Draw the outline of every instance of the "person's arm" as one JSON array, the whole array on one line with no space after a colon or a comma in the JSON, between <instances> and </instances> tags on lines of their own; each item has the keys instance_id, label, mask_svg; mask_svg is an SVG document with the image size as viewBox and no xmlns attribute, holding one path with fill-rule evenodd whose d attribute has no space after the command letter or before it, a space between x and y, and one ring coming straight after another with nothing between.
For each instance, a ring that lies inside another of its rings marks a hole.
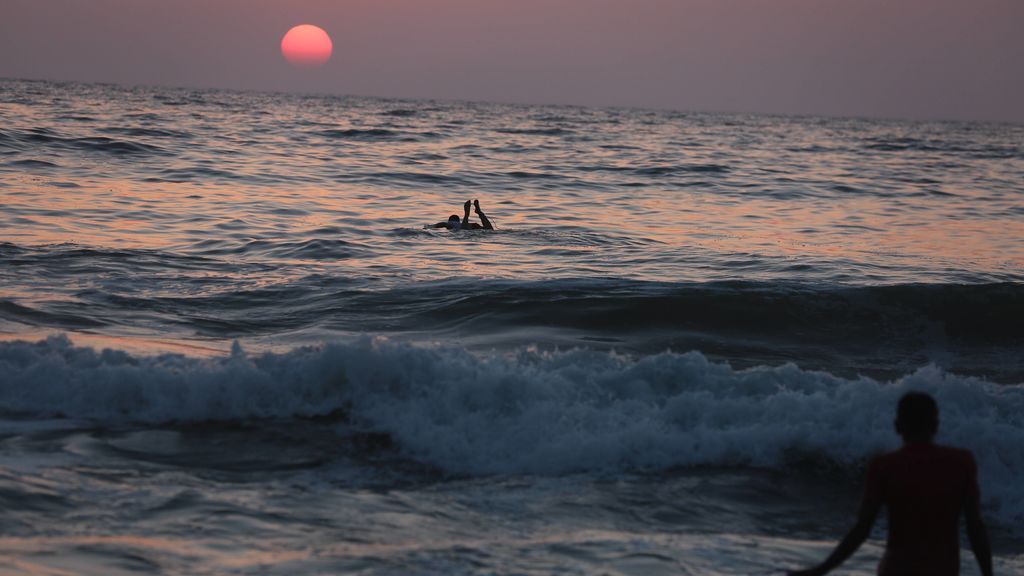
<instances>
[{"instance_id":1,"label":"person's arm","mask_svg":"<svg viewBox=\"0 0 1024 576\"><path fill-rule=\"evenodd\" d=\"M881 492L881 480L877 471L878 465L873 461L869 468L866 490L862 500L856 523L824 562L810 569L787 572L788 576L822 576L839 566L852 555L869 536L882 503Z\"/></svg>"},{"instance_id":2,"label":"person's arm","mask_svg":"<svg viewBox=\"0 0 1024 576\"><path fill-rule=\"evenodd\" d=\"M789 576L822 576L839 566L853 554L869 536L878 510L877 506L873 512L867 512L862 506L862 512L855 525L840 542L836 548L824 562L811 569L787 572Z\"/></svg>"},{"instance_id":3,"label":"person's arm","mask_svg":"<svg viewBox=\"0 0 1024 576\"><path fill-rule=\"evenodd\" d=\"M494 230L492 223L490 221L480 208L479 202L478 200L474 200L475 211L481 220L483 229Z\"/></svg>"},{"instance_id":4,"label":"person's arm","mask_svg":"<svg viewBox=\"0 0 1024 576\"><path fill-rule=\"evenodd\" d=\"M987 531L980 514L980 492L977 485L976 465L972 457L970 461L971 471L971 478L965 505L966 530L972 550L983 576L992 576L993 572L992 564L991 549Z\"/></svg>"}]
</instances>

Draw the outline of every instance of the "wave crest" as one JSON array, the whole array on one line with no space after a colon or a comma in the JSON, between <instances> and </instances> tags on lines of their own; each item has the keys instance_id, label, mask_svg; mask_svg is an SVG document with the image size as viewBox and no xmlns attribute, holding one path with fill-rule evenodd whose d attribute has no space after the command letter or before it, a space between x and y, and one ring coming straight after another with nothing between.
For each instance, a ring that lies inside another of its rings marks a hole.
<instances>
[{"instance_id":1,"label":"wave crest","mask_svg":"<svg viewBox=\"0 0 1024 576\"><path fill-rule=\"evenodd\" d=\"M377 338L299 348L283 353L246 354L237 344L229 356L203 359L174 354L146 356L74 346L66 336L56 336L40 342L0 342L0 410L8 414L85 419L106 425L305 418L345 411L355 427L389 435L407 456L454 474L557 474L580 471L636 471L698 465L782 466L796 458L826 459L843 466L857 466L866 458L897 444L890 426L897 398L910 389L933 393L942 408L941 441L973 449L979 461L987 502L1003 521L1024 521L1024 490L1018 481L1024 470L1024 385L1003 386L926 367L891 383L865 378L845 379L791 365L736 370L696 352L659 354L638 359L586 349L548 353L526 347L510 354L475 354L461 348L414 346Z\"/></svg>"}]
</instances>

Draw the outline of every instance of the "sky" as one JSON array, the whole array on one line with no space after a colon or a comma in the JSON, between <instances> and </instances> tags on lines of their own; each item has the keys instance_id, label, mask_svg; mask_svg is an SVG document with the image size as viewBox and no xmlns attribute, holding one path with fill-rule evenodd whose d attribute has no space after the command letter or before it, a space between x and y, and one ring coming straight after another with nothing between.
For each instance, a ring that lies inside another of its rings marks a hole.
<instances>
[{"instance_id":1,"label":"sky","mask_svg":"<svg viewBox=\"0 0 1024 576\"><path fill-rule=\"evenodd\" d=\"M662 108L681 110L984 120L1024 122L1024 0L0 0L0 77L346 94L392 97ZM315 69L296 69L281 56L279 42L290 27L304 23L319 25L332 36L335 51L330 63Z\"/></svg>"}]
</instances>

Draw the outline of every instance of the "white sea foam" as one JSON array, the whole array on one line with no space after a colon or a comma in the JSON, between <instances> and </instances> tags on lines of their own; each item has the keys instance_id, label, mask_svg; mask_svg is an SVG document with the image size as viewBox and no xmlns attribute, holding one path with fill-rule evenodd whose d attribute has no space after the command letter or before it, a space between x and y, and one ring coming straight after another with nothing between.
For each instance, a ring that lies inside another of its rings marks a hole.
<instances>
[{"instance_id":1,"label":"white sea foam","mask_svg":"<svg viewBox=\"0 0 1024 576\"><path fill-rule=\"evenodd\" d=\"M588 349L549 353L524 348L514 354L475 354L460 348L412 346L374 338L250 356L238 347L226 358L201 359L178 355L133 356L123 352L76 347L63 336L41 342L0 342L0 411L40 417L64 416L121 425L217 420L309 417L345 408L357 424L392 436L408 456L451 472L471 474L516 473L556 474L577 471L655 470L687 465L730 465L781 466L796 457L824 458L845 466L860 465L868 456L898 445L891 424L896 400L909 389L933 393L942 408L941 442L971 448L978 459L986 504L1002 522L1020 526L1024 519L1024 385L998 385L925 367L894 382L841 378L788 365L737 370L695 352L660 354L636 359Z\"/></svg>"}]
</instances>

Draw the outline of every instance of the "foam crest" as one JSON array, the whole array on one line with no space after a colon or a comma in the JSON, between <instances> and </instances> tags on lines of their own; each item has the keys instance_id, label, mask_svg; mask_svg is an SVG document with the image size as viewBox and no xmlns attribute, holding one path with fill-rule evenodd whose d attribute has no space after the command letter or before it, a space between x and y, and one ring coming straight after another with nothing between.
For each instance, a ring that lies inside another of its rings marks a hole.
<instances>
[{"instance_id":1,"label":"foam crest","mask_svg":"<svg viewBox=\"0 0 1024 576\"><path fill-rule=\"evenodd\" d=\"M237 344L229 356L221 358L195 358L177 354L134 356L122 351L74 346L66 336L56 336L34 343L20 341L0 343L0 412L47 417L57 416L93 420L103 424L158 423L305 417L329 413L340 408L345 397L340 388L344 382L344 357L309 348L297 349L285 354L266 354L250 358Z\"/></svg>"},{"instance_id":2,"label":"foam crest","mask_svg":"<svg viewBox=\"0 0 1024 576\"><path fill-rule=\"evenodd\" d=\"M40 417L64 416L118 424L312 417L346 409L355 425L390 435L408 456L450 472L462 474L557 474L581 471L657 470L690 465L781 466L799 459L827 459L843 466L857 466L870 456L898 445L891 426L896 399L909 389L933 393L942 408L941 442L973 449L979 462L986 502L1003 522L1024 523L1024 491L1018 479L1024 474L1024 385L999 385L959 376L929 365L894 382L844 378L787 365L737 370L695 352L658 354L637 359L589 349L548 353L526 348L512 354L476 354L460 348L415 346L374 338L250 356L237 346L227 357L203 359L177 355L135 356L119 351L75 347L66 337L53 337L42 342L0 342L0 410Z\"/></svg>"}]
</instances>

